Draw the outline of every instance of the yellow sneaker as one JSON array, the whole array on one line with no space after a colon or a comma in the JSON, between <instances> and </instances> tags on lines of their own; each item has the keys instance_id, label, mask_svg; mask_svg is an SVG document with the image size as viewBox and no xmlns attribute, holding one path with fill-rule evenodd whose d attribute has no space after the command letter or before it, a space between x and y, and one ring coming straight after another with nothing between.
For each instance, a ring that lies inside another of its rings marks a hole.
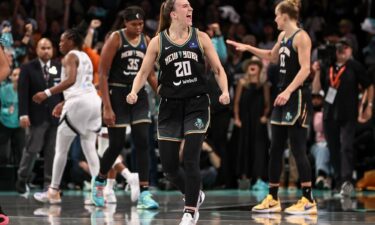
<instances>
[{"instance_id":1,"label":"yellow sneaker","mask_svg":"<svg viewBox=\"0 0 375 225\"><path fill-rule=\"evenodd\" d=\"M316 225L318 221L318 216L316 215L292 215L285 217L285 218L288 223L302 225Z\"/></svg>"},{"instance_id":2,"label":"yellow sneaker","mask_svg":"<svg viewBox=\"0 0 375 225\"><path fill-rule=\"evenodd\" d=\"M281 212L281 208L280 201L278 200L274 200L272 196L273 195L268 194L264 200L259 204L253 207L252 210L254 212L260 213Z\"/></svg>"},{"instance_id":3,"label":"yellow sneaker","mask_svg":"<svg viewBox=\"0 0 375 225\"><path fill-rule=\"evenodd\" d=\"M281 224L282 220L282 216L279 214L268 214L266 213L262 214L256 213L258 214L252 214L252 216L251 216L255 223L261 224L264 225L277 225Z\"/></svg>"},{"instance_id":4,"label":"yellow sneaker","mask_svg":"<svg viewBox=\"0 0 375 225\"><path fill-rule=\"evenodd\" d=\"M317 207L315 201L312 204L307 198L303 197L297 202L297 203L285 209L285 213L290 214L298 215L311 214L317 214Z\"/></svg>"}]
</instances>

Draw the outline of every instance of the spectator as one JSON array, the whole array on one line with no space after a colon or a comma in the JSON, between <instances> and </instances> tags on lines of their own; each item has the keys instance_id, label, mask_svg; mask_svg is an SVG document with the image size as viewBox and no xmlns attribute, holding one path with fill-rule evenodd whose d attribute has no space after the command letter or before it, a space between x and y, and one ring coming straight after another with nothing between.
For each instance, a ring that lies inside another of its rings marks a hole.
<instances>
[{"instance_id":1,"label":"spectator","mask_svg":"<svg viewBox=\"0 0 375 225\"><path fill-rule=\"evenodd\" d=\"M1 103L0 120L0 147L1 151L0 162L6 164L10 162L10 154L14 155L12 163L19 165L19 160L20 160L25 141L25 135L24 130L20 127L18 114L18 95L17 91L20 68L15 68L10 76L12 82L5 84L0 87L0 99ZM10 149L9 146L9 141L10 143Z\"/></svg>"}]
</instances>

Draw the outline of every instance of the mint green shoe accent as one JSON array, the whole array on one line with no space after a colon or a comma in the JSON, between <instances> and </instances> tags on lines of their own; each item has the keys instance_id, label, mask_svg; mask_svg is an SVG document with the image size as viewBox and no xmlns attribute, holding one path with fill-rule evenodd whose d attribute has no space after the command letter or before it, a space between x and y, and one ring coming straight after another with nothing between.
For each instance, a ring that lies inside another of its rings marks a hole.
<instances>
[{"instance_id":1,"label":"mint green shoe accent","mask_svg":"<svg viewBox=\"0 0 375 225\"><path fill-rule=\"evenodd\" d=\"M263 181L260 179L259 178L253 186L252 186L251 190L256 191L264 191L268 190L268 184Z\"/></svg>"},{"instance_id":2,"label":"mint green shoe accent","mask_svg":"<svg viewBox=\"0 0 375 225\"><path fill-rule=\"evenodd\" d=\"M142 193L141 191L138 201L137 208L140 209L157 209L159 208L159 204L154 200L152 198L152 194L148 191L143 191Z\"/></svg>"},{"instance_id":3,"label":"mint green shoe accent","mask_svg":"<svg viewBox=\"0 0 375 225\"><path fill-rule=\"evenodd\" d=\"M103 191L105 186L106 186L106 181L102 182L96 180L96 177L93 177L91 181L91 199L94 204L99 207L103 207L105 202L104 199Z\"/></svg>"}]
</instances>

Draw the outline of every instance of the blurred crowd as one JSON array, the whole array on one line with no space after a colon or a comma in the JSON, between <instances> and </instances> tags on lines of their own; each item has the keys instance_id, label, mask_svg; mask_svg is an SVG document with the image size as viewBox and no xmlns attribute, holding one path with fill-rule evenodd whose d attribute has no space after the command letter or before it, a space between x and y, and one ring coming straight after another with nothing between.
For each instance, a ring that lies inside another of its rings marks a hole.
<instances>
[{"instance_id":1,"label":"blurred crowd","mask_svg":"<svg viewBox=\"0 0 375 225\"><path fill-rule=\"evenodd\" d=\"M311 85L312 103L314 110L313 120L309 130L310 137L307 143L310 158L314 167L315 187L322 189L337 189L338 180L348 181L359 188L364 189L375 185L365 173L375 169L375 124L372 118L372 102L368 101L365 108L359 109L358 98L369 95L367 87L372 86L375 80L375 18L374 4L368 1L334 0L304 0L302 4L300 26L309 33L313 43L311 75L307 82ZM193 25L210 36L228 77L233 104L224 107L218 103L219 89L212 73L207 70L207 82L211 99L211 126L202 147L201 160L201 173L204 188L234 188L260 190L267 190L267 169L270 131L269 126L269 118L275 96L278 77L278 68L273 62L263 61L247 53L242 53L226 45L225 40L230 39L267 49L271 49L277 39L278 31L273 20L275 0L190 0L193 10ZM58 47L60 36L65 29L77 27L85 38L84 50L90 57L94 66L94 84L99 85L97 72L101 49L106 38L111 31L123 28L122 10L131 5L140 5L145 12L144 32L151 37L155 36L161 1L137 0L66 0L62 1L42 0L6 0L0 2L0 25L1 41L12 69L9 79L0 85L0 165L20 165L25 145L29 141L25 137L33 121L20 120L25 114L20 113L20 96L22 85L18 78L24 64L36 58L46 57L42 49L38 49L36 45L42 37L48 38L52 44L51 54L47 56L54 61L60 61L62 57ZM325 106L327 91L324 80L329 76L329 68L334 65L355 61L352 72L359 79L351 80L357 92L349 87L338 89L341 103L329 107ZM78 140L72 144L70 159L73 167L68 167L72 176L66 175L63 182L70 188L84 188L84 180L89 180L87 165L80 149ZM285 163L281 186L291 191L298 190L298 175L293 157L288 150L288 141L285 145ZM173 188L163 177L158 164L156 139L152 139L149 144L156 147L150 148L156 156L151 159L150 184L161 189ZM134 161L131 138L124 148L123 157L131 169ZM157 118L157 96L150 91L150 97L153 108L153 117ZM332 145L327 143L328 138L335 139L336 132L341 132L336 149L329 149ZM36 172L36 176L29 177L26 183L35 183L41 174ZM349 161L334 165L344 154L349 156ZM42 159L50 149L46 144L41 152ZM343 128L348 121L353 122L349 128ZM358 111L364 111L363 117L358 117ZM348 173L345 178L336 178L344 173ZM327 129L328 125L334 125L338 128ZM350 130L353 134L349 134L344 131Z\"/></svg>"}]
</instances>

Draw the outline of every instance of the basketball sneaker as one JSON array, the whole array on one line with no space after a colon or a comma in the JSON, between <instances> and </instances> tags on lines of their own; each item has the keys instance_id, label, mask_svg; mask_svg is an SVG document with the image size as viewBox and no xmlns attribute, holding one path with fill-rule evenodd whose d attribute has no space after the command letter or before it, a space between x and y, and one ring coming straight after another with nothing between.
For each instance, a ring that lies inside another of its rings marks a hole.
<instances>
[{"instance_id":1,"label":"basketball sneaker","mask_svg":"<svg viewBox=\"0 0 375 225\"><path fill-rule=\"evenodd\" d=\"M290 214L298 215L311 214L317 214L317 207L315 201L311 203L307 198L303 197L297 202L297 203L285 209L285 213Z\"/></svg>"},{"instance_id":2,"label":"basketball sneaker","mask_svg":"<svg viewBox=\"0 0 375 225\"><path fill-rule=\"evenodd\" d=\"M137 208L140 209L157 209L159 208L159 204L152 198L152 194L148 191L145 191L141 192L139 197L138 200Z\"/></svg>"},{"instance_id":3,"label":"basketball sneaker","mask_svg":"<svg viewBox=\"0 0 375 225\"><path fill-rule=\"evenodd\" d=\"M53 204L57 204L61 203L61 199L60 192L61 191L53 190L50 188L48 188L48 190L44 192L36 192L34 195L34 199L40 202L45 203Z\"/></svg>"},{"instance_id":4,"label":"basketball sneaker","mask_svg":"<svg viewBox=\"0 0 375 225\"><path fill-rule=\"evenodd\" d=\"M102 182L96 180L96 177L93 177L91 183L92 186L91 191L91 199L93 203L97 206L101 207L104 206L105 201L104 200L103 190L106 185L106 181L105 180Z\"/></svg>"},{"instance_id":5,"label":"basketball sneaker","mask_svg":"<svg viewBox=\"0 0 375 225\"><path fill-rule=\"evenodd\" d=\"M268 213L277 212L281 212L281 206L279 198L278 200L273 199L272 195L268 194L264 200L259 204L253 207L252 210L253 212L262 213Z\"/></svg>"}]
</instances>

